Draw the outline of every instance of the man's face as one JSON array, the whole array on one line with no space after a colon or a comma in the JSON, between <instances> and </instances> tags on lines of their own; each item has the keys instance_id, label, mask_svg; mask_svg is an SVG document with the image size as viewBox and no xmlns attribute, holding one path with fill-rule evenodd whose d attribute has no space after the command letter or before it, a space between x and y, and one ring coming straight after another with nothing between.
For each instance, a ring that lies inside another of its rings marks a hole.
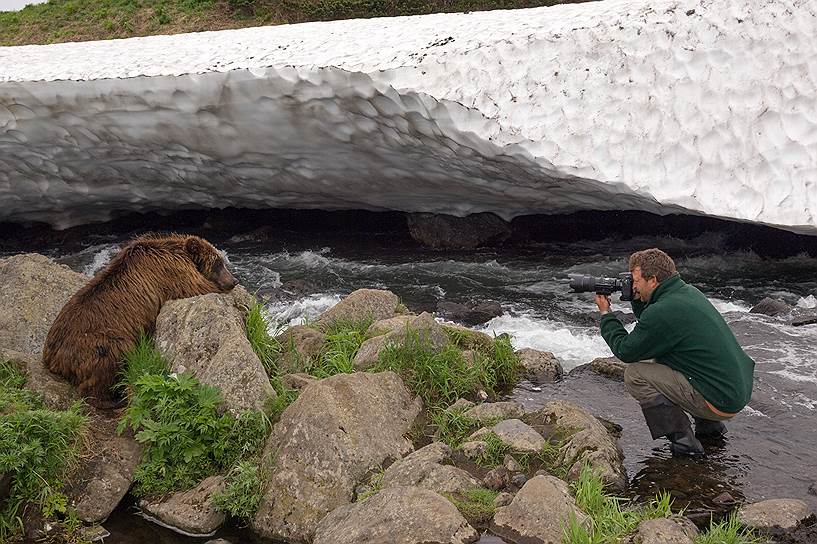
<instances>
[{"instance_id":1,"label":"man's face","mask_svg":"<svg viewBox=\"0 0 817 544\"><path fill-rule=\"evenodd\" d=\"M635 294L638 299L645 303L649 301L652 294L659 284L655 276L651 276L650 278L646 279L642 276L640 267L636 266L632 271L633 279L633 289Z\"/></svg>"}]
</instances>

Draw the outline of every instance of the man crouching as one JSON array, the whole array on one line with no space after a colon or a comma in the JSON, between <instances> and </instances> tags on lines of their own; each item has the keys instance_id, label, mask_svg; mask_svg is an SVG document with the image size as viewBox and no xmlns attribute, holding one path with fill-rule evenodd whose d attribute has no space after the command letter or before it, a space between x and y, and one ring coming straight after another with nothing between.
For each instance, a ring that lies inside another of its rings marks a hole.
<instances>
[{"instance_id":1,"label":"man crouching","mask_svg":"<svg viewBox=\"0 0 817 544\"><path fill-rule=\"evenodd\" d=\"M754 361L745 353L722 316L699 290L681 279L671 258L661 250L653 248L633 253L629 260L629 269L633 276L634 298L631 305L638 322L630 334L611 312L609 296L597 295L596 302L602 315L600 326L601 334L615 356L625 363L625 383L629 393L639 402L652 438L668 437L673 455L704 455L704 450L698 438L708 436L722 436L727 431L723 422L737 414L750 400L753 383ZM685 411L691 414L696 422L694 434Z\"/></svg>"}]
</instances>

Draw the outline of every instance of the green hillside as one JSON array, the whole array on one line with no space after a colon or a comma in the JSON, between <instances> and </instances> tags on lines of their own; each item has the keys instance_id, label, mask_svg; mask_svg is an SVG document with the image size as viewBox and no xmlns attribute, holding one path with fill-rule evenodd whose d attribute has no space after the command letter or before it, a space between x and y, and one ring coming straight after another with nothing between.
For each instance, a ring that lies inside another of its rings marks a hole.
<instances>
[{"instance_id":1,"label":"green hillside","mask_svg":"<svg viewBox=\"0 0 817 544\"><path fill-rule=\"evenodd\" d=\"M161 34L167 34L324 20L412 15L442 12L457 12L530 7L576 2L554 0L328 0L52 0L47 3L29 6L18 12L0 12L0 45L21 45L109 39Z\"/></svg>"}]
</instances>

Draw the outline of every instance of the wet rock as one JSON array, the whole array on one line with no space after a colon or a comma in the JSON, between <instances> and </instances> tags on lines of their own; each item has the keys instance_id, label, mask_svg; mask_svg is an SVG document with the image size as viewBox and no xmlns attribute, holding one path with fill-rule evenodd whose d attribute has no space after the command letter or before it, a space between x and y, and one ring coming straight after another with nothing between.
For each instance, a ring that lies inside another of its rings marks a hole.
<instances>
[{"instance_id":1,"label":"wet rock","mask_svg":"<svg viewBox=\"0 0 817 544\"><path fill-rule=\"evenodd\" d=\"M505 419L517 419L522 417L526 413L523 405L517 402L509 401L485 403L473 406L463 414L468 418L483 423Z\"/></svg>"},{"instance_id":2,"label":"wet rock","mask_svg":"<svg viewBox=\"0 0 817 544\"><path fill-rule=\"evenodd\" d=\"M489 321L495 317L502 315L503 311L501 306L498 302L492 301L470 301L466 303L459 303L447 301L440 301L437 305L436 314L447 320L458 322L470 326L480 325Z\"/></svg>"},{"instance_id":3,"label":"wet rock","mask_svg":"<svg viewBox=\"0 0 817 544\"><path fill-rule=\"evenodd\" d=\"M527 476L522 473L516 473L518 474L513 474L510 478L509 484L514 487L519 488L523 487L528 480Z\"/></svg>"},{"instance_id":4,"label":"wet rock","mask_svg":"<svg viewBox=\"0 0 817 544\"><path fill-rule=\"evenodd\" d=\"M524 348L516 352L520 359L521 366L524 368L526 378L535 383L551 383L559 380L563 377L564 373L562 366L559 361L552 353L528 348Z\"/></svg>"},{"instance_id":5,"label":"wet rock","mask_svg":"<svg viewBox=\"0 0 817 544\"><path fill-rule=\"evenodd\" d=\"M489 428L483 428L471 435L470 440L477 440L481 436L490 432L495 434L503 443L509 446L512 450L520 452L530 452L535 453L540 451L544 448L546 441L537 431L527 424L518 419L504 420Z\"/></svg>"},{"instance_id":6,"label":"wet rock","mask_svg":"<svg viewBox=\"0 0 817 544\"><path fill-rule=\"evenodd\" d=\"M817 496L817 482L813 482L809 485L808 492L810 495Z\"/></svg>"},{"instance_id":7,"label":"wet rock","mask_svg":"<svg viewBox=\"0 0 817 544\"><path fill-rule=\"evenodd\" d=\"M316 329L303 325L294 325L274 338L280 344L282 352L277 361L278 368L285 372L294 373L302 372L308 367L310 360L318 357L322 350L326 340L325 335Z\"/></svg>"},{"instance_id":8,"label":"wet rock","mask_svg":"<svg viewBox=\"0 0 817 544\"><path fill-rule=\"evenodd\" d=\"M25 375L26 379L25 387L41 395L45 406L52 410L67 410L73 403L81 398L74 387L60 376L51 373L42 363L39 356L35 357L24 353L7 350L0 348L0 360L6 360L10 362Z\"/></svg>"},{"instance_id":9,"label":"wet rock","mask_svg":"<svg viewBox=\"0 0 817 544\"><path fill-rule=\"evenodd\" d=\"M64 491L71 505L76 509L79 519L88 523L101 523L111 514L131 487L134 472L140 460L143 448L128 431L120 435L116 432L118 414L90 409L88 436L84 451L79 456L79 462L69 477Z\"/></svg>"},{"instance_id":10,"label":"wet rock","mask_svg":"<svg viewBox=\"0 0 817 544\"><path fill-rule=\"evenodd\" d=\"M211 536L223 524L226 518L225 514L216 510L211 503L211 498L214 493L222 491L227 487L222 476L211 476L202 481L194 488L187 491L175 493L159 501L140 500L139 506L147 517L184 534L194 536Z\"/></svg>"},{"instance_id":11,"label":"wet rock","mask_svg":"<svg viewBox=\"0 0 817 544\"><path fill-rule=\"evenodd\" d=\"M339 302L334 306L323 313L315 320L314 327L325 332L338 318L345 321L359 322L367 319L380 320L390 318L395 315L395 310L399 302L397 295L387 290L360 289L353 292Z\"/></svg>"},{"instance_id":12,"label":"wet rock","mask_svg":"<svg viewBox=\"0 0 817 544\"><path fill-rule=\"evenodd\" d=\"M623 455L616 441L599 420L574 404L564 401L550 401L538 411L524 418L535 426L555 426L558 433L567 436L559 452L559 463L569 467L568 480L577 480L582 467L586 463L600 474L605 483L618 491L623 491L627 485L626 472L623 465Z\"/></svg>"},{"instance_id":13,"label":"wet rock","mask_svg":"<svg viewBox=\"0 0 817 544\"><path fill-rule=\"evenodd\" d=\"M510 475L508 470L504 467L498 467L493 469L492 469L485 474L483 478L483 485L487 488L493 490L500 490L506 488L510 482Z\"/></svg>"},{"instance_id":14,"label":"wet rock","mask_svg":"<svg viewBox=\"0 0 817 544\"><path fill-rule=\"evenodd\" d=\"M699 533L696 527L689 519L681 517L675 517L671 518L660 518L643 521L638 526L631 540L632 544L693 544L695 536Z\"/></svg>"},{"instance_id":15,"label":"wet rock","mask_svg":"<svg viewBox=\"0 0 817 544\"><path fill-rule=\"evenodd\" d=\"M723 492L713 499L713 504L720 506L730 506L736 502L734 498L731 494L727 492Z\"/></svg>"},{"instance_id":16,"label":"wet rock","mask_svg":"<svg viewBox=\"0 0 817 544\"><path fill-rule=\"evenodd\" d=\"M481 246L499 243L507 239L511 233L510 224L491 213L482 213L472 214L465 217L457 217L448 215L427 213L409 213L408 218L408 225L411 236L421 244L436 249L474 249Z\"/></svg>"},{"instance_id":17,"label":"wet rock","mask_svg":"<svg viewBox=\"0 0 817 544\"><path fill-rule=\"evenodd\" d=\"M791 306L780 300L766 297L757 304L751 308L750 313L757 313L770 316L774 316L789 312L793 309Z\"/></svg>"},{"instance_id":18,"label":"wet rock","mask_svg":"<svg viewBox=\"0 0 817 544\"><path fill-rule=\"evenodd\" d=\"M811 316L807 316L799 317L791 321L790 325L795 327L809 325L817 324L817 315L813 315Z\"/></svg>"},{"instance_id":19,"label":"wet rock","mask_svg":"<svg viewBox=\"0 0 817 544\"><path fill-rule=\"evenodd\" d=\"M99 525L94 525L90 526L84 527L79 531L82 541L93 542L99 541L102 542L110 536L110 531Z\"/></svg>"},{"instance_id":20,"label":"wet rock","mask_svg":"<svg viewBox=\"0 0 817 544\"><path fill-rule=\"evenodd\" d=\"M33 253L16 255L0 259L0 342L0 349L14 351L39 359L48 331L62 308L72 295L88 282L89 278L53 261L45 256Z\"/></svg>"},{"instance_id":21,"label":"wet rock","mask_svg":"<svg viewBox=\"0 0 817 544\"><path fill-rule=\"evenodd\" d=\"M431 314L425 312L417 316L413 316L406 320L404 327L396 329L384 335L375 337L365 341L360 347L354 361L355 369L359 371L366 370L377 364L382 350L389 345L402 345L410 338L417 338L422 342L429 345L432 350L439 351L448 344L448 338L440 324L436 322Z\"/></svg>"},{"instance_id":22,"label":"wet rock","mask_svg":"<svg viewBox=\"0 0 817 544\"><path fill-rule=\"evenodd\" d=\"M466 471L444 463L450 460L451 448L439 441L426 446L395 462L385 471L381 484L383 489L399 486L412 486L419 487L440 493L462 493L479 487L480 483Z\"/></svg>"},{"instance_id":23,"label":"wet rock","mask_svg":"<svg viewBox=\"0 0 817 544\"><path fill-rule=\"evenodd\" d=\"M597 358L590 362L590 366L591 370L603 376L608 377L617 381L624 381L624 375L626 364L615 357L609 357L605 358Z\"/></svg>"},{"instance_id":24,"label":"wet rock","mask_svg":"<svg viewBox=\"0 0 817 544\"><path fill-rule=\"evenodd\" d=\"M421 544L430 543L463 544L475 542L479 537L478 533L470 526L454 505L438 494L423 488L409 486L386 489L364 501L340 507L334 510L321 521L315 533L314 544L378 544L386 542L393 544Z\"/></svg>"},{"instance_id":25,"label":"wet rock","mask_svg":"<svg viewBox=\"0 0 817 544\"><path fill-rule=\"evenodd\" d=\"M572 515L581 524L585 526L589 525L589 518L578 509L566 483L552 476L536 476L527 482L513 499L509 506L498 508L491 524L491 532L507 540L532 544L562 544L564 527L569 523Z\"/></svg>"},{"instance_id":26,"label":"wet rock","mask_svg":"<svg viewBox=\"0 0 817 544\"><path fill-rule=\"evenodd\" d=\"M233 544L231 541L221 538L217 539L215 539L206 541L204 544Z\"/></svg>"},{"instance_id":27,"label":"wet rock","mask_svg":"<svg viewBox=\"0 0 817 544\"><path fill-rule=\"evenodd\" d=\"M795 499L771 499L743 506L739 511L738 515L742 524L760 531L769 531L775 529L780 529L784 531L794 530L800 523L813 514L808 505L803 501Z\"/></svg>"},{"instance_id":28,"label":"wet rock","mask_svg":"<svg viewBox=\"0 0 817 544\"><path fill-rule=\"evenodd\" d=\"M412 451L411 442L405 438L421 410L421 401L408 391L399 377L391 371L377 374L363 373L337 375L319 381L305 388L297 399L283 413L268 440L262 456L262 471L269 475L264 483L264 494L257 514L251 524L252 529L262 537L293 542L307 542L311 540L320 520L329 512L351 502L356 486L368 474L382 466L386 461L400 458Z\"/></svg>"},{"instance_id":29,"label":"wet rock","mask_svg":"<svg viewBox=\"0 0 817 544\"><path fill-rule=\"evenodd\" d=\"M293 374L287 374L282 376L281 380L284 386L290 389L299 390L314 382L318 379L306 373L295 373Z\"/></svg>"}]
</instances>

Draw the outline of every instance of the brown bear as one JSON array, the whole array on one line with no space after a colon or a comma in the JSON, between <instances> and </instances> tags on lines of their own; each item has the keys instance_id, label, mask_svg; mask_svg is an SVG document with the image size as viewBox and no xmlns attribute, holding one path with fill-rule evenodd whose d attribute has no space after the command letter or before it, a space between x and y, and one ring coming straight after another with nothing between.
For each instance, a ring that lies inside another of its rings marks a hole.
<instances>
[{"instance_id":1,"label":"brown bear","mask_svg":"<svg viewBox=\"0 0 817 544\"><path fill-rule=\"evenodd\" d=\"M144 235L131 241L100 271L65 304L48 333L43 350L43 362L49 370L68 379L91 404L99 408L111 408L121 404L113 389L124 355L136 346L140 333L152 334L159 311L165 301L212 293L229 292L238 282L228 270L219 252L207 241L196 236L172 234L168 235Z\"/></svg>"}]
</instances>

